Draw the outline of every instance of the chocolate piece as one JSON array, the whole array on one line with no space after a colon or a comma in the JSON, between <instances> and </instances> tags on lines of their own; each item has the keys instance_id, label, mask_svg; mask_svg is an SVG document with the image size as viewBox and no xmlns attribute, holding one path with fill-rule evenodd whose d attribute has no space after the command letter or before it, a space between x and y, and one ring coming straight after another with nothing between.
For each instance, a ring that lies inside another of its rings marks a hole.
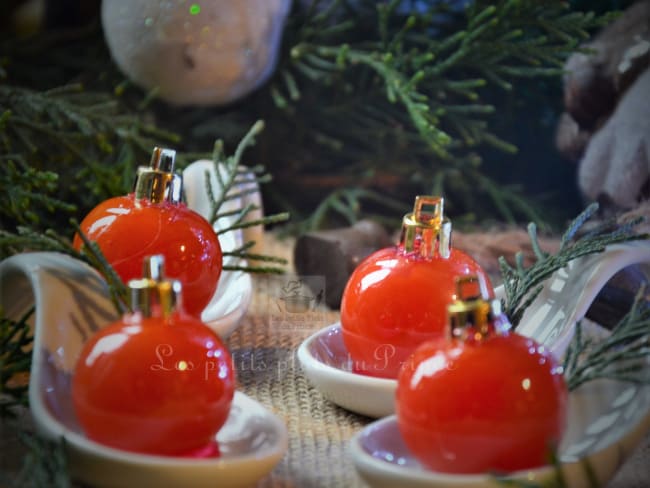
<instances>
[{"instance_id":1,"label":"chocolate piece","mask_svg":"<svg viewBox=\"0 0 650 488\"><path fill-rule=\"evenodd\" d=\"M332 308L339 308L344 288L352 272L362 260L376 250L390 246L393 242L384 228L378 223L368 220L362 220L350 227L323 231L316 231L305 234L297 239L294 249L294 262L297 273L301 275L317 275L325 277L325 303Z\"/></svg>"}]
</instances>

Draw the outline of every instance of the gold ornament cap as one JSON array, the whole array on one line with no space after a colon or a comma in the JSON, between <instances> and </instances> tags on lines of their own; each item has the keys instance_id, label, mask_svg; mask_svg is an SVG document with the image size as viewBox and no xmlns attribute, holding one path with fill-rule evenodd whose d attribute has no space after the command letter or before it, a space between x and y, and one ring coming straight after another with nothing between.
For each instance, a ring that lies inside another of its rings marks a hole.
<instances>
[{"instance_id":1,"label":"gold ornament cap","mask_svg":"<svg viewBox=\"0 0 650 488\"><path fill-rule=\"evenodd\" d=\"M413 212L405 215L403 219L402 230L400 241L406 252L417 251L423 257L431 258L437 255L446 259L450 256L451 222L444 215L444 197L419 195L415 197Z\"/></svg>"},{"instance_id":2,"label":"gold ornament cap","mask_svg":"<svg viewBox=\"0 0 650 488\"><path fill-rule=\"evenodd\" d=\"M502 313L501 302L497 299L490 299L485 280L481 275L468 275L456 279L456 298L447 308L448 318L452 337L466 337L470 332L480 339L494 331L498 332L509 329L509 324Z\"/></svg>"},{"instance_id":3,"label":"gold ornament cap","mask_svg":"<svg viewBox=\"0 0 650 488\"><path fill-rule=\"evenodd\" d=\"M182 177L174 172L175 159L176 151L165 148L155 147L153 151L149 166L142 166L138 168L134 188L134 192L136 200L146 199L154 203L160 203L166 200L172 203L177 204L181 202L182 194Z\"/></svg>"},{"instance_id":4,"label":"gold ornament cap","mask_svg":"<svg viewBox=\"0 0 650 488\"><path fill-rule=\"evenodd\" d=\"M164 276L164 256L160 255L152 255L144 258L143 269L143 278L129 281L128 285L131 291L131 308L133 312L139 312L145 317L150 317L154 315L159 315L165 318L170 316L179 307L182 288L180 281L167 279Z\"/></svg>"}]
</instances>

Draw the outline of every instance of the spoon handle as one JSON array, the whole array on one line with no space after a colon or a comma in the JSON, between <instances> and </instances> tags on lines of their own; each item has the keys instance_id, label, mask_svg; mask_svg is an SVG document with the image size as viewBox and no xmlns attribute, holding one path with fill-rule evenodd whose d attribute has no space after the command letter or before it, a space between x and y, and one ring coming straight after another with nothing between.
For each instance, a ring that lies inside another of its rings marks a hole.
<instances>
[{"instance_id":1,"label":"spoon handle","mask_svg":"<svg viewBox=\"0 0 650 488\"><path fill-rule=\"evenodd\" d=\"M526 310L517 329L518 333L533 338L550 349L556 358L562 358L574 334L576 322L582 319L597 295L612 276L627 266L639 263L650 262L650 241L642 240L608 246L602 253L586 256L573 260L568 266L557 271L546 281L540 294Z\"/></svg>"}]
</instances>

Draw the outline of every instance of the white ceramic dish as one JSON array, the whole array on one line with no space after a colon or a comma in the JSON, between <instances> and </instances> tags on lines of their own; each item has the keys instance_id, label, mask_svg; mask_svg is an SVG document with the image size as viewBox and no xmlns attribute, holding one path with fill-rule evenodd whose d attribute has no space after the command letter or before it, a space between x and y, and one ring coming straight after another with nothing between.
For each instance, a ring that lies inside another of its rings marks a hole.
<instances>
[{"instance_id":1,"label":"white ceramic dish","mask_svg":"<svg viewBox=\"0 0 650 488\"><path fill-rule=\"evenodd\" d=\"M650 386L641 386L606 380L598 380L584 385L570 394L569 409L569 427L559 451L562 473L568 487L577 488L605 485L650 427ZM435 472L425 469L409 452L400 434L395 415L371 423L353 437L350 444L351 457L359 474L372 488L418 488L429 487L498 488L501 484L492 475L453 475ZM555 476L555 468L547 466L537 469L517 472L510 475L518 480L544 486ZM589 478L588 469L592 470L597 482L593 483ZM650 362L647 370L650 375Z\"/></svg>"},{"instance_id":2,"label":"white ceramic dish","mask_svg":"<svg viewBox=\"0 0 650 488\"><path fill-rule=\"evenodd\" d=\"M287 432L282 422L256 402L240 393L236 394L231 415L217 437L223 455L216 459L194 459L139 455L105 447L84 437L76 422L70 398L71 375L82 345L93 333L118 317L108 297L105 281L93 270L79 261L58 253L26 253L14 256L0 263L0 302L7 318L17 319L34 305L36 311L33 317L34 341L29 390L30 406L38 432L48 439L64 439L69 458L70 473L76 478L95 486L137 486L141 487L176 486L226 486L230 487L249 486L268 473L282 457L287 448ZM231 330L236 321L232 313L212 324L221 334ZM242 291L224 288L217 303L237 301Z\"/></svg>"},{"instance_id":3,"label":"white ceramic dish","mask_svg":"<svg viewBox=\"0 0 650 488\"><path fill-rule=\"evenodd\" d=\"M650 262L650 241L638 241L610 246L601 254L587 256L572 261L569 267L556 272L545 284L541 294L526 311L518 329L519 333L532 337L548 347L557 358L561 357L573 336L575 323L583 317L596 296L605 284L615 273L632 264ZM394 413L395 380L376 378L352 372L352 361L343 342L340 323L336 323L321 330L306 339L299 348L298 357L308 379L329 400L342 407L357 413L376 418ZM495 290L498 297L503 298L503 286Z\"/></svg>"},{"instance_id":4,"label":"white ceramic dish","mask_svg":"<svg viewBox=\"0 0 650 488\"><path fill-rule=\"evenodd\" d=\"M343 341L340 323L336 323L325 328L308 337L299 347L297 355L306 375L314 386L327 398L334 403L351 411L375 418L386 416L394 412L394 397L397 384L395 380L371 377L353 372L351 359Z\"/></svg>"}]
</instances>

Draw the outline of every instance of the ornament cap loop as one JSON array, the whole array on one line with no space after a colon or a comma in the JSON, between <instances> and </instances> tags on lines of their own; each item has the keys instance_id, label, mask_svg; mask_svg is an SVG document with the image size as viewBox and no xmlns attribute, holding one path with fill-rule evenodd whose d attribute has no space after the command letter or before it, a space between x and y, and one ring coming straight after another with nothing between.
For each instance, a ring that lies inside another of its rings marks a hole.
<instances>
[{"instance_id":1,"label":"ornament cap loop","mask_svg":"<svg viewBox=\"0 0 650 488\"><path fill-rule=\"evenodd\" d=\"M444 198L436 196L426 196L420 195L415 198L413 212L405 215L403 219L401 242L406 252L418 251L422 257L430 258L437 254L445 259L449 257L450 253L451 221L443 216Z\"/></svg>"},{"instance_id":2,"label":"ornament cap loop","mask_svg":"<svg viewBox=\"0 0 650 488\"><path fill-rule=\"evenodd\" d=\"M499 333L510 328L509 324L502 313L501 303L498 299L490 300L486 282L482 275L468 275L456 279L456 299L447 308L452 337L467 337L471 334L467 331L471 328L475 339L481 339L493 332Z\"/></svg>"},{"instance_id":3,"label":"ornament cap loop","mask_svg":"<svg viewBox=\"0 0 650 488\"><path fill-rule=\"evenodd\" d=\"M142 166L138 168L137 175L134 187L134 191L136 200L146 199L154 203L160 203L166 200L175 204L180 203L182 195L182 180L181 176L174 173L175 156L176 151L166 148L154 147L151 159L149 166Z\"/></svg>"},{"instance_id":4,"label":"ornament cap loop","mask_svg":"<svg viewBox=\"0 0 650 488\"><path fill-rule=\"evenodd\" d=\"M173 172L174 168L176 151L171 149L166 148L154 147L150 163L150 167L156 170L169 173Z\"/></svg>"},{"instance_id":5,"label":"ornament cap loop","mask_svg":"<svg viewBox=\"0 0 650 488\"><path fill-rule=\"evenodd\" d=\"M182 288L181 281L166 279L164 275L164 255L153 255L144 258L143 271L144 278L129 281L128 285L131 291L131 307L134 312L139 312L145 317L157 316L168 317L179 307Z\"/></svg>"}]
</instances>

